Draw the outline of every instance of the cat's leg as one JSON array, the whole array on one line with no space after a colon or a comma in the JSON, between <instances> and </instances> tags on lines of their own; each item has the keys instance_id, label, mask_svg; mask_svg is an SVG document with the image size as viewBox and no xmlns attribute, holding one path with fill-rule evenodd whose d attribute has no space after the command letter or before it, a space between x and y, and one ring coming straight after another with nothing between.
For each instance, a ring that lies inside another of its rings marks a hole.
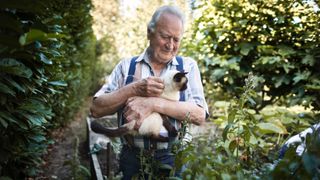
<instances>
[{"instance_id":1,"label":"cat's leg","mask_svg":"<svg viewBox=\"0 0 320 180\"><path fill-rule=\"evenodd\" d=\"M164 115L161 115L161 116L163 120L163 125L168 132L168 133L170 137L174 137L178 135L178 132L175 126L171 124L171 123L168 116Z\"/></svg>"}]
</instances>

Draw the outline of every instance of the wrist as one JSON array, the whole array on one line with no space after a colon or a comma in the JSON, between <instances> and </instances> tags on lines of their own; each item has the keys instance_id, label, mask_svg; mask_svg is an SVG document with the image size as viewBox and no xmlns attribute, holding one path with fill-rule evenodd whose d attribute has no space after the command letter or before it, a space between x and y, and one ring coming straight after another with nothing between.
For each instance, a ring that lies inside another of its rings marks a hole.
<instances>
[{"instance_id":1,"label":"wrist","mask_svg":"<svg viewBox=\"0 0 320 180\"><path fill-rule=\"evenodd\" d=\"M129 91L129 97L127 98L135 96L140 96L138 89L138 82L134 82L128 85Z\"/></svg>"},{"instance_id":2,"label":"wrist","mask_svg":"<svg viewBox=\"0 0 320 180\"><path fill-rule=\"evenodd\" d=\"M151 101L152 108L154 112L163 113L164 102L163 101L164 99L156 97L152 97L154 98L150 99Z\"/></svg>"}]
</instances>

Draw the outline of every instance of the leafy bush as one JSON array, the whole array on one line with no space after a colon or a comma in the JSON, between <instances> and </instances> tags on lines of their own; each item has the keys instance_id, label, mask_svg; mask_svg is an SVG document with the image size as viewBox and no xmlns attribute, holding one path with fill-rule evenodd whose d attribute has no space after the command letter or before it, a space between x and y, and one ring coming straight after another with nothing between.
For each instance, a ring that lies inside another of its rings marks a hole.
<instances>
[{"instance_id":1,"label":"leafy bush","mask_svg":"<svg viewBox=\"0 0 320 180\"><path fill-rule=\"evenodd\" d=\"M298 133L293 130L299 130L306 127L309 127L311 122L316 122L317 117L307 116L303 117L295 112L290 113L283 110L272 114L265 112L260 115L253 110L248 108L256 103L253 100L256 95L254 89L257 85L259 78L250 76L245 80L246 84L243 89L243 93L238 98L236 97L228 103L224 103L228 108L225 113L216 121L223 129L222 133L214 137L205 135L196 139L183 150L179 152L176 161L179 166L186 165L186 170L183 174L183 179L263 179L267 178L271 179L275 179L279 178L278 173L282 174L281 177L291 177L291 169L284 169L288 164L292 164L297 170L299 177L307 177L314 176L314 168L318 165L312 165L310 158L319 154L318 144L318 140L308 140L310 145L308 150L309 154L306 154L306 162L301 162L301 157L297 157L295 154L290 153L281 161L278 160L278 156L279 149L283 143L287 134ZM300 124L285 124L280 120L292 117L292 122L300 121ZM302 163L303 167L299 167L298 163ZM311 146L311 142L317 142ZM295 116L300 116L294 120ZM318 163L318 159L314 160ZM312 174L308 172L312 170Z\"/></svg>"},{"instance_id":2,"label":"leafy bush","mask_svg":"<svg viewBox=\"0 0 320 180\"><path fill-rule=\"evenodd\" d=\"M244 80L250 71L261 77L263 81L259 88L259 95L256 100L258 102L254 109L261 109L267 105L279 102L291 105L301 104L307 107L312 107L316 109L320 109L319 95L320 82L318 78L320 75L318 69L319 65L320 51L319 46L320 42L319 15L319 5L312 1L301 1L289 0L291 1L275 0L258 1L244 0L238 1L232 0L212 0L197 2L194 15L196 19L193 36L190 42L186 44L183 52L197 59L202 68L202 72L208 91L215 89L220 89L225 92L230 93L231 97L240 93L238 88L244 85Z\"/></svg>"},{"instance_id":3,"label":"leafy bush","mask_svg":"<svg viewBox=\"0 0 320 180\"><path fill-rule=\"evenodd\" d=\"M82 102L88 94L95 82L97 69L95 59L95 39L91 30L91 18L89 14L91 4L90 0L82 1L50 1L15 0L13 1L0 1L0 17L1 21L0 28L0 96L1 109L0 114L0 155L0 176L6 176L16 179L21 179L27 176L35 176L42 161L41 157L46 151L47 145L52 141L46 136L52 127L57 127L66 123L78 109Z\"/></svg>"}]
</instances>

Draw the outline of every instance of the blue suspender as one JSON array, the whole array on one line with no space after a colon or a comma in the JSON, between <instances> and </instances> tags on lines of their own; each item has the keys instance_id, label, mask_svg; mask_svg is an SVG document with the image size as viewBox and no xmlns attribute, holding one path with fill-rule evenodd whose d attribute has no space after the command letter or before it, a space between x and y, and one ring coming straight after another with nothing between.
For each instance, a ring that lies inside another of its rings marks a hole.
<instances>
[{"instance_id":1,"label":"blue suspender","mask_svg":"<svg viewBox=\"0 0 320 180\"><path fill-rule=\"evenodd\" d=\"M136 67L136 62L135 62L138 57L137 55L136 57L134 57L132 58L130 63L128 75L126 81L125 85L126 83L126 85L132 83L133 81L135 71ZM124 124L124 122L122 114L120 116L120 121L118 125L120 126Z\"/></svg>"},{"instance_id":2,"label":"blue suspender","mask_svg":"<svg viewBox=\"0 0 320 180\"><path fill-rule=\"evenodd\" d=\"M178 71L184 71L183 66L183 62L182 57L178 56L176 56L176 60L178 61L178 64L176 68ZM185 93L182 91L180 91L180 97L179 101L185 101Z\"/></svg>"},{"instance_id":3,"label":"blue suspender","mask_svg":"<svg viewBox=\"0 0 320 180\"><path fill-rule=\"evenodd\" d=\"M136 62L135 62L138 57L137 55L135 58L134 56L131 60L129 69L128 76L126 80L126 84L125 82L126 85L134 81L133 80L133 79L136 67Z\"/></svg>"}]
</instances>

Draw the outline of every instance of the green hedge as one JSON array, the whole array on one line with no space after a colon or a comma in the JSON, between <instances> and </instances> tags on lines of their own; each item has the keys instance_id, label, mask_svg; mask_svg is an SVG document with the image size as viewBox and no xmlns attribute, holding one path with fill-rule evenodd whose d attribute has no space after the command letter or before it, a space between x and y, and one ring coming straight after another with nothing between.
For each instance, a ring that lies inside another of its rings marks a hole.
<instances>
[{"instance_id":1,"label":"green hedge","mask_svg":"<svg viewBox=\"0 0 320 180\"><path fill-rule=\"evenodd\" d=\"M260 96L255 99L257 104L254 108L259 110L268 105L279 103L289 105L301 105L316 110L320 110L320 83L319 78L320 74L318 68L320 65L320 31L319 27L320 15L320 11L316 8L320 6L316 1L312 6L311 2L291 0L288 1L278 0L253 1L247 0L238 1L234 0L211 0L209 1L198 1L195 11L195 23L193 26L194 31L192 36L192 40L186 46L184 50L186 54L197 59L201 68L205 83L208 92L214 95L213 90L220 89L232 98L238 95L242 86L245 84L244 80L250 72L260 77L261 84L259 88Z\"/></svg>"},{"instance_id":2,"label":"green hedge","mask_svg":"<svg viewBox=\"0 0 320 180\"><path fill-rule=\"evenodd\" d=\"M101 67L97 67L98 62L95 53L96 42L91 28L92 20L89 12L92 6L89 0L76 1L44 0L40 1L28 0L1 0L0 5L0 82L0 102L1 106L0 113L0 176L6 176L15 179L19 179L37 174L44 154L50 141L47 136L49 131L68 122L89 94L91 89L95 88L97 76L101 71Z\"/></svg>"}]
</instances>

